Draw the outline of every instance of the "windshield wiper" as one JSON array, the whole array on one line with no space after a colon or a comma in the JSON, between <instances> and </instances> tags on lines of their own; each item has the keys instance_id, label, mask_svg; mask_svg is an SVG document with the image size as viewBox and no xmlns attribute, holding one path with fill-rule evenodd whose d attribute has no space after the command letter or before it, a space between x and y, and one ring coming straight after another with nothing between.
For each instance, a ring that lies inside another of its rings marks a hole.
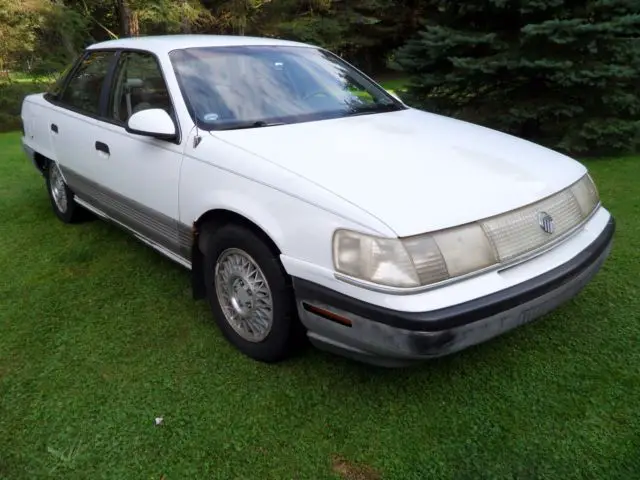
<instances>
[{"instance_id":1,"label":"windshield wiper","mask_svg":"<svg viewBox=\"0 0 640 480\"><path fill-rule=\"evenodd\" d=\"M395 111L402 110L403 107L394 103L390 103L380 104L373 103L373 104L353 106L350 110L345 113L348 116L354 116L367 114L374 113L379 113Z\"/></svg>"},{"instance_id":2,"label":"windshield wiper","mask_svg":"<svg viewBox=\"0 0 640 480\"><path fill-rule=\"evenodd\" d=\"M284 125L284 122L277 122L255 121L245 122L231 123L227 125L222 125L218 128L215 128L215 130L230 130L245 129L266 127Z\"/></svg>"}]
</instances>

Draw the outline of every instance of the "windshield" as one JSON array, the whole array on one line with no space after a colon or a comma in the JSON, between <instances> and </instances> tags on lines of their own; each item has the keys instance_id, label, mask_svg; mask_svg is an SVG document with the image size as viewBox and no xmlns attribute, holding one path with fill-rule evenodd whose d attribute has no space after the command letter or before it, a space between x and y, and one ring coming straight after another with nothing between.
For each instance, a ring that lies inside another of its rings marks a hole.
<instances>
[{"instance_id":1,"label":"windshield","mask_svg":"<svg viewBox=\"0 0 640 480\"><path fill-rule=\"evenodd\" d=\"M212 47L183 49L171 52L170 57L184 96L198 126L210 130L224 130L240 128L251 128L400 110L406 108L383 89L331 53L317 48L280 46L242 46L238 47Z\"/></svg>"}]
</instances>

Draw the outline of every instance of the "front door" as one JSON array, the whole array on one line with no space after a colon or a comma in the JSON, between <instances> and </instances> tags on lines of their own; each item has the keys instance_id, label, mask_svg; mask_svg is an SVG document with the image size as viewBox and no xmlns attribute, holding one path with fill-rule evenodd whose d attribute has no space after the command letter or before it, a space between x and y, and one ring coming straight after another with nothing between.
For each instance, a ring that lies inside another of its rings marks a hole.
<instances>
[{"instance_id":1,"label":"front door","mask_svg":"<svg viewBox=\"0 0 640 480\"><path fill-rule=\"evenodd\" d=\"M178 226L179 211L178 204L178 193L183 147L173 142L128 133L125 129L126 122L133 113L146 109L163 108L175 119L173 105L159 63L153 54L139 51L125 51L120 54L115 70L109 96L106 117L98 121L99 128L90 140L100 146L101 151L96 152L100 159L98 170L99 181L105 192L102 210L152 241L176 254L180 253Z\"/></svg>"}]
</instances>

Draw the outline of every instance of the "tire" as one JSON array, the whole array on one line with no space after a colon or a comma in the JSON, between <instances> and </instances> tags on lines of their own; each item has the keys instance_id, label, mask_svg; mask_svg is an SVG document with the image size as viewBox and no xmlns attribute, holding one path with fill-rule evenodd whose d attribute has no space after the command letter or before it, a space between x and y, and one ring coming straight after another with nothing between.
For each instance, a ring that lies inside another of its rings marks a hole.
<instances>
[{"instance_id":1,"label":"tire","mask_svg":"<svg viewBox=\"0 0 640 480\"><path fill-rule=\"evenodd\" d=\"M204 227L200 245L203 255L203 265L207 296L215 321L226 339L245 355L256 360L269 363L281 361L291 356L304 341L303 329L298 319L291 281L280 262L277 253L249 228L236 224L228 224L215 231Z\"/></svg>"},{"instance_id":2,"label":"tire","mask_svg":"<svg viewBox=\"0 0 640 480\"><path fill-rule=\"evenodd\" d=\"M81 222L87 218L87 212L78 205L74 200L74 194L64 181L57 163L50 161L47 166L45 177L47 190L53 210L57 217L63 222L68 224Z\"/></svg>"}]
</instances>

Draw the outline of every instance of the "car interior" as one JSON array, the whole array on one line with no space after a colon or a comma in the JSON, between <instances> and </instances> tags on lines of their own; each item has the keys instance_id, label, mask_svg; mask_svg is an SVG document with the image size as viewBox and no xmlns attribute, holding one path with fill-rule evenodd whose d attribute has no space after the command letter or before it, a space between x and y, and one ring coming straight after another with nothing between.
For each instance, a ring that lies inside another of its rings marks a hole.
<instances>
[{"instance_id":1,"label":"car interior","mask_svg":"<svg viewBox=\"0 0 640 480\"><path fill-rule=\"evenodd\" d=\"M112 107L111 116L122 123L126 123L131 115L143 110L161 108L173 117L173 113L171 101L166 85L154 60L150 62L140 62L138 58L131 62L131 57L125 59L117 74L114 89L114 98ZM136 68L131 68L134 63ZM147 57L142 57L145 61Z\"/></svg>"}]
</instances>

